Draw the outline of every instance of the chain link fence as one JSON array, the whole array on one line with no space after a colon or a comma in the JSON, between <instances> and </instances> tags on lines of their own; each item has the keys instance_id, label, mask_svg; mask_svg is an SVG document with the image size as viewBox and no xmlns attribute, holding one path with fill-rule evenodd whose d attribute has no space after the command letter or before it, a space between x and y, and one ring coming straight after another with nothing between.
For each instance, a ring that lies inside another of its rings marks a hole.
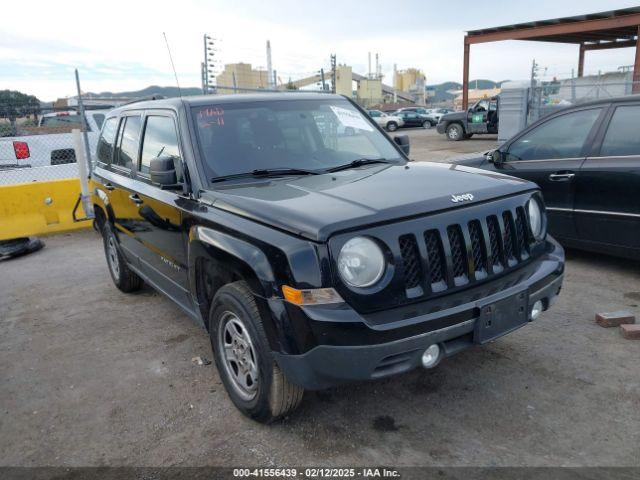
<instances>
[{"instance_id":1,"label":"chain link fence","mask_svg":"<svg viewBox=\"0 0 640 480\"><path fill-rule=\"evenodd\" d=\"M85 110L84 119L77 106L66 106L56 108L40 108L18 115L6 116L0 120L0 185L78 177L77 164L78 153L74 144L72 129L80 129L86 137L92 159L101 127L110 106ZM15 111L16 107L7 106Z\"/></svg>"},{"instance_id":2,"label":"chain link fence","mask_svg":"<svg viewBox=\"0 0 640 480\"><path fill-rule=\"evenodd\" d=\"M623 77L605 74L605 75L580 78L573 78L546 82L531 89L528 120L529 124L562 108L591 101L635 94L640 92L640 82L634 82L630 76Z\"/></svg>"}]
</instances>

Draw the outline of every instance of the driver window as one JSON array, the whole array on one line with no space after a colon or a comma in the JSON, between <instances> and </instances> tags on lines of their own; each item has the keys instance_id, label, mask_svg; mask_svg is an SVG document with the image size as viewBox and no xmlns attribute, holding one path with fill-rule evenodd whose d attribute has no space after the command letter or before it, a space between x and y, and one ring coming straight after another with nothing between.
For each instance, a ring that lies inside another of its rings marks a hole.
<instances>
[{"instance_id":1,"label":"driver window","mask_svg":"<svg viewBox=\"0 0 640 480\"><path fill-rule=\"evenodd\" d=\"M174 158L174 162L176 167L177 179L179 183L182 181L180 158L180 153L178 143L178 138L173 119L167 116L154 116L147 117L143 141L140 168L140 172L148 175L150 163L153 158L164 156L170 156Z\"/></svg>"},{"instance_id":2,"label":"driver window","mask_svg":"<svg viewBox=\"0 0 640 480\"><path fill-rule=\"evenodd\" d=\"M506 155L506 161L531 160L570 158L580 157L586 139L601 111L601 107L595 109L583 110L562 115L554 118L540 125L511 144Z\"/></svg>"},{"instance_id":3,"label":"driver window","mask_svg":"<svg viewBox=\"0 0 640 480\"><path fill-rule=\"evenodd\" d=\"M488 110L488 101L486 100L482 100L476 104L475 111L478 112L484 112Z\"/></svg>"}]
</instances>

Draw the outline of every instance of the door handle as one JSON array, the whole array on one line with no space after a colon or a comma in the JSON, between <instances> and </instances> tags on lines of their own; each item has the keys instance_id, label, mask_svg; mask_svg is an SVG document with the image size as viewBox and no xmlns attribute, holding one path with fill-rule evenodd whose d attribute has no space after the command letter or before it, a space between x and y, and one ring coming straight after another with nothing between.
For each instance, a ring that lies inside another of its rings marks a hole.
<instances>
[{"instance_id":1,"label":"door handle","mask_svg":"<svg viewBox=\"0 0 640 480\"><path fill-rule=\"evenodd\" d=\"M549 180L554 181L569 181L575 177L575 173L569 172L565 172L567 173L554 173L549 175Z\"/></svg>"},{"instance_id":2,"label":"door handle","mask_svg":"<svg viewBox=\"0 0 640 480\"><path fill-rule=\"evenodd\" d=\"M143 200L136 194L131 194L130 196L129 194L129 199L134 203L138 205L142 204L143 202Z\"/></svg>"},{"instance_id":3,"label":"door handle","mask_svg":"<svg viewBox=\"0 0 640 480\"><path fill-rule=\"evenodd\" d=\"M107 183L103 185L106 190L109 191L113 191L115 188L111 183Z\"/></svg>"}]
</instances>

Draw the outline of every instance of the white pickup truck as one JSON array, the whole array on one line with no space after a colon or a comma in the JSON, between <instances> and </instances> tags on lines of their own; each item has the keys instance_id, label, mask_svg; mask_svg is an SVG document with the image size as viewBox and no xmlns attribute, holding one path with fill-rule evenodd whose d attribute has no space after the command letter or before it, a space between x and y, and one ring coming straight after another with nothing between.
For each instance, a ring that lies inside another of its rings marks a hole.
<instances>
[{"instance_id":1,"label":"white pickup truck","mask_svg":"<svg viewBox=\"0 0 640 480\"><path fill-rule=\"evenodd\" d=\"M18 126L18 136L0 137L0 169L5 169L59 165L76 162L73 138L71 131L76 128L81 128L81 116L75 111L63 111L45 114L41 116L37 127L24 127ZM100 130L106 114L109 110L90 110L85 112L88 128L88 135L89 145L92 155L95 151Z\"/></svg>"}]
</instances>

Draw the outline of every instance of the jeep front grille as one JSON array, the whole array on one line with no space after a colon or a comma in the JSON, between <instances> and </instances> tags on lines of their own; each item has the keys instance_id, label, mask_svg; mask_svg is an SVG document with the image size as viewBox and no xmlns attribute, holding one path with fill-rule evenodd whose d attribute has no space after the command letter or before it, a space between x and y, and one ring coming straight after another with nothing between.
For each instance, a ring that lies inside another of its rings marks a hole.
<instances>
[{"instance_id":1,"label":"jeep front grille","mask_svg":"<svg viewBox=\"0 0 640 480\"><path fill-rule=\"evenodd\" d=\"M530 247L533 240L529 233L525 212L521 206L511 210L507 210L498 215L472 219L465 223L449 225L445 228L426 230L423 235L405 234L399 237L399 244L402 261L404 284L407 298L415 298L479 281L513 267L529 258ZM422 240L425 244L419 245Z\"/></svg>"}]
</instances>

